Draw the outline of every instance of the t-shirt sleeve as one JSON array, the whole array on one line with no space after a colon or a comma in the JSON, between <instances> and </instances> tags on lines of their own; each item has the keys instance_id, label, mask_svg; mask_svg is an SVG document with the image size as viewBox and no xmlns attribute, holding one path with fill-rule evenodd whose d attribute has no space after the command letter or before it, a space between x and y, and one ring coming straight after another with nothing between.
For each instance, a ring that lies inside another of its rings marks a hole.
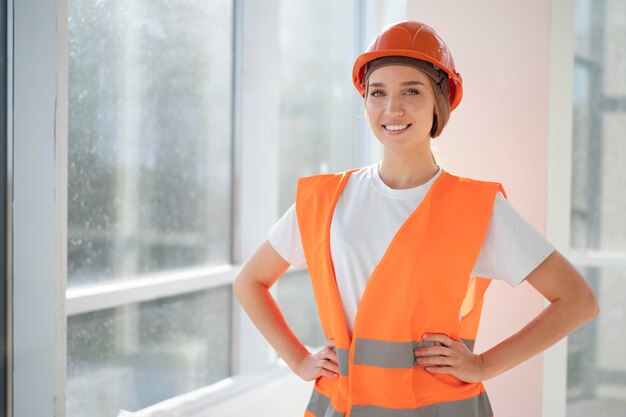
<instances>
[{"instance_id":1,"label":"t-shirt sleeve","mask_svg":"<svg viewBox=\"0 0 626 417\"><path fill-rule=\"evenodd\" d=\"M272 246L285 261L294 266L302 268L307 267L302 244L296 211L294 203L271 228L267 234L267 238Z\"/></svg>"},{"instance_id":2,"label":"t-shirt sleeve","mask_svg":"<svg viewBox=\"0 0 626 417\"><path fill-rule=\"evenodd\" d=\"M483 245L473 271L471 275L486 277L505 281L515 288L541 263L555 250L554 246L549 242L529 223L519 213L499 191L495 200L491 218Z\"/></svg>"}]
</instances>

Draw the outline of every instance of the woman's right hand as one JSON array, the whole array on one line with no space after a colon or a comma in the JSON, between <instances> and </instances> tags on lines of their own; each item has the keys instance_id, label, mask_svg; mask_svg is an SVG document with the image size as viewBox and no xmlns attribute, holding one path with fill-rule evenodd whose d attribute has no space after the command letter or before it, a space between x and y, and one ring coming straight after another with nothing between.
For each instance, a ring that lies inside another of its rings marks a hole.
<instances>
[{"instance_id":1,"label":"woman's right hand","mask_svg":"<svg viewBox=\"0 0 626 417\"><path fill-rule=\"evenodd\" d=\"M295 366L293 370L299 377L306 381L311 381L323 376L334 378L338 377L340 373L338 363L337 355L334 349L334 340L330 339L322 350L314 354L310 353L301 359Z\"/></svg>"}]
</instances>

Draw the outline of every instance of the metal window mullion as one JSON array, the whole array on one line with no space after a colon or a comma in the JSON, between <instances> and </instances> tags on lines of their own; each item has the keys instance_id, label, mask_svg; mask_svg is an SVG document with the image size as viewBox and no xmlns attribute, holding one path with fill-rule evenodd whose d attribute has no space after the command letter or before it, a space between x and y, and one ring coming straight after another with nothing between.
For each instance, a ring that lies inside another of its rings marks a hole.
<instances>
[{"instance_id":1,"label":"metal window mullion","mask_svg":"<svg viewBox=\"0 0 626 417\"><path fill-rule=\"evenodd\" d=\"M231 284L239 266L229 264L222 266L192 269L178 272L167 272L134 279L118 281L96 286L71 288L66 291L67 301L67 315L70 316L124 306L152 300L215 288Z\"/></svg>"},{"instance_id":2,"label":"metal window mullion","mask_svg":"<svg viewBox=\"0 0 626 417\"><path fill-rule=\"evenodd\" d=\"M242 39L238 44L242 49L239 53L240 100L238 120L237 156L238 171L237 208L238 218L237 252L241 260L247 259L264 239L268 229L277 220L278 208L278 154L280 75L279 21L280 17L280 0L267 0L260 2L242 2L241 19L243 25L239 32ZM257 330L238 303L233 303L236 310L234 317L235 339L233 373L246 374L270 365L274 358L274 351Z\"/></svg>"},{"instance_id":3,"label":"metal window mullion","mask_svg":"<svg viewBox=\"0 0 626 417\"><path fill-rule=\"evenodd\" d=\"M64 312L66 276L67 237L67 181L67 1L42 2L25 0L13 3L13 67L12 138L13 177L12 182L12 255L13 304L12 308L13 330L12 413L17 416L61 417L65 415L65 316Z\"/></svg>"},{"instance_id":4,"label":"metal window mullion","mask_svg":"<svg viewBox=\"0 0 626 417\"><path fill-rule=\"evenodd\" d=\"M572 126L574 54L573 48L574 40L574 4L566 0L557 0L550 3L550 47L548 129L547 202L546 238L567 256L570 248L571 184L572 146ZM566 409L567 337L546 350L543 354L542 379L542 416L565 417Z\"/></svg>"},{"instance_id":5,"label":"metal window mullion","mask_svg":"<svg viewBox=\"0 0 626 417\"><path fill-rule=\"evenodd\" d=\"M69 121L68 117L69 97L69 69L68 0L56 0L56 78L55 151L53 157L55 161L56 173L55 199L56 209L55 234L56 280L54 298L57 314L55 318L55 343L56 347L55 370L55 396L54 417L63 417L66 413L67 334L66 300L65 295L67 286L68 206L68 143Z\"/></svg>"},{"instance_id":6,"label":"metal window mullion","mask_svg":"<svg viewBox=\"0 0 626 417\"><path fill-rule=\"evenodd\" d=\"M243 56L243 14L244 2L240 0L233 0L233 36L232 41L233 55L232 98L232 112L231 181L231 199L232 203L231 218L231 262L241 262L241 216L239 191L241 186L242 169L241 165L242 141L242 102L243 94L242 90ZM240 308L231 292L230 315L230 371L231 375L239 374L239 355L241 343L240 332Z\"/></svg>"},{"instance_id":7,"label":"metal window mullion","mask_svg":"<svg viewBox=\"0 0 626 417\"><path fill-rule=\"evenodd\" d=\"M13 127L12 123L13 117L13 21L13 0L7 0L4 17L6 26L6 97L4 97L6 109L6 179L6 192L5 196L6 210L6 291L6 328L7 332L6 345L6 372L5 376L6 392L6 412L9 417L13 416L13 334L13 291L12 234L12 220L13 214L11 205L13 188L12 182L13 172L13 146L12 142L13 132Z\"/></svg>"},{"instance_id":8,"label":"metal window mullion","mask_svg":"<svg viewBox=\"0 0 626 417\"><path fill-rule=\"evenodd\" d=\"M70 288L66 291L66 316L71 316L113 308L164 298L231 285L241 265L229 264L223 266L204 268L200 268L177 272L165 272L161 274L154 274L147 277L112 282L105 284L86 287ZM290 268L284 274L298 273L298 268Z\"/></svg>"}]
</instances>

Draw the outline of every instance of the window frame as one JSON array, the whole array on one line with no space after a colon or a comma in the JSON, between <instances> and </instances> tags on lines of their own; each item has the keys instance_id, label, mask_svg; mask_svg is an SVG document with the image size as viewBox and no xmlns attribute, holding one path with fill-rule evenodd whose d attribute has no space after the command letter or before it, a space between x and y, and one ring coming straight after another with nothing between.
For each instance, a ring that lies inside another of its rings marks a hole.
<instances>
[{"instance_id":1,"label":"window frame","mask_svg":"<svg viewBox=\"0 0 626 417\"><path fill-rule=\"evenodd\" d=\"M0 184L2 184L2 195L0 199L2 206L0 210L3 223L0 227L0 234L4 239L2 246L3 251L0 262L3 268L3 281L0 285L0 306L2 306L0 330L0 339L6 348L2 353L0 368L0 402L1 406L0 413L7 413L9 405L9 388L10 362L7 352L11 343L9 326L11 306L9 273L10 248L8 244L10 233L10 225L7 220L10 209L8 202L9 192L7 174L10 170L10 163L11 147L9 139L8 119L10 103L8 99L9 95L8 65L0 68L0 89L3 93L3 101L0 107L2 111L0 118L0 132L2 143L0 147L1 163ZM0 37L1 41L0 52L0 60L6 63L9 52L7 37L10 23L7 13L9 9L6 2L1 2L0 7Z\"/></svg>"},{"instance_id":2,"label":"window frame","mask_svg":"<svg viewBox=\"0 0 626 417\"><path fill-rule=\"evenodd\" d=\"M65 410L66 339L65 300L67 241L67 40L67 4L65 0L43 3L32 0L8 3L9 28L8 39L9 110L8 115L9 149L13 152L7 157L12 158L7 178L10 206L7 221L11 229L8 242L9 264L8 272L12 293L10 317L11 344L9 348L9 362L13 364L9 376L9 415L64 416Z\"/></svg>"},{"instance_id":3,"label":"window frame","mask_svg":"<svg viewBox=\"0 0 626 417\"><path fill-rule=\"evenodd\" d=\"M574 3L567 0L553 0L550 5L550 53L548 129L547 194L547 209L546 238L561 252L569 258L570 246L571 161L572 149L572 135L573 75ZM542 381L542 416L565 417L566 407L567 337L543 352ZM545 306L550 303L546 299Z\"/></svg>"}]
</instances>

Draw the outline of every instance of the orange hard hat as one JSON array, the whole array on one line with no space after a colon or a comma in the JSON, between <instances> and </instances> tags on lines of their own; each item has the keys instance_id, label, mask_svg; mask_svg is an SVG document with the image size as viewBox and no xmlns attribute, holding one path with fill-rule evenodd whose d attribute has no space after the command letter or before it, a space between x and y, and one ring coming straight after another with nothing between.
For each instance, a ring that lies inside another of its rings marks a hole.
<instances>
[{"instance_id":1,"label":"orange hard hat","mask_svg":"<svg viewBox=\"0 0 626 417\"><path fill-rule=\"evenodd\" d=\"M456 72L452 57L447 46L431 27L422 23L413 21L403 21L385 27L377 36L364 53L359 56L354 63L352 75L354 85L360 94L364 95L364 79L368 63L379 58L391 56L399 56L413 58L431 63L437 69L441 69L447 74L450 87L449 99L451 111L456 107L462 99L462 79L460 74Z\"/></svg>"}]
</instances>

